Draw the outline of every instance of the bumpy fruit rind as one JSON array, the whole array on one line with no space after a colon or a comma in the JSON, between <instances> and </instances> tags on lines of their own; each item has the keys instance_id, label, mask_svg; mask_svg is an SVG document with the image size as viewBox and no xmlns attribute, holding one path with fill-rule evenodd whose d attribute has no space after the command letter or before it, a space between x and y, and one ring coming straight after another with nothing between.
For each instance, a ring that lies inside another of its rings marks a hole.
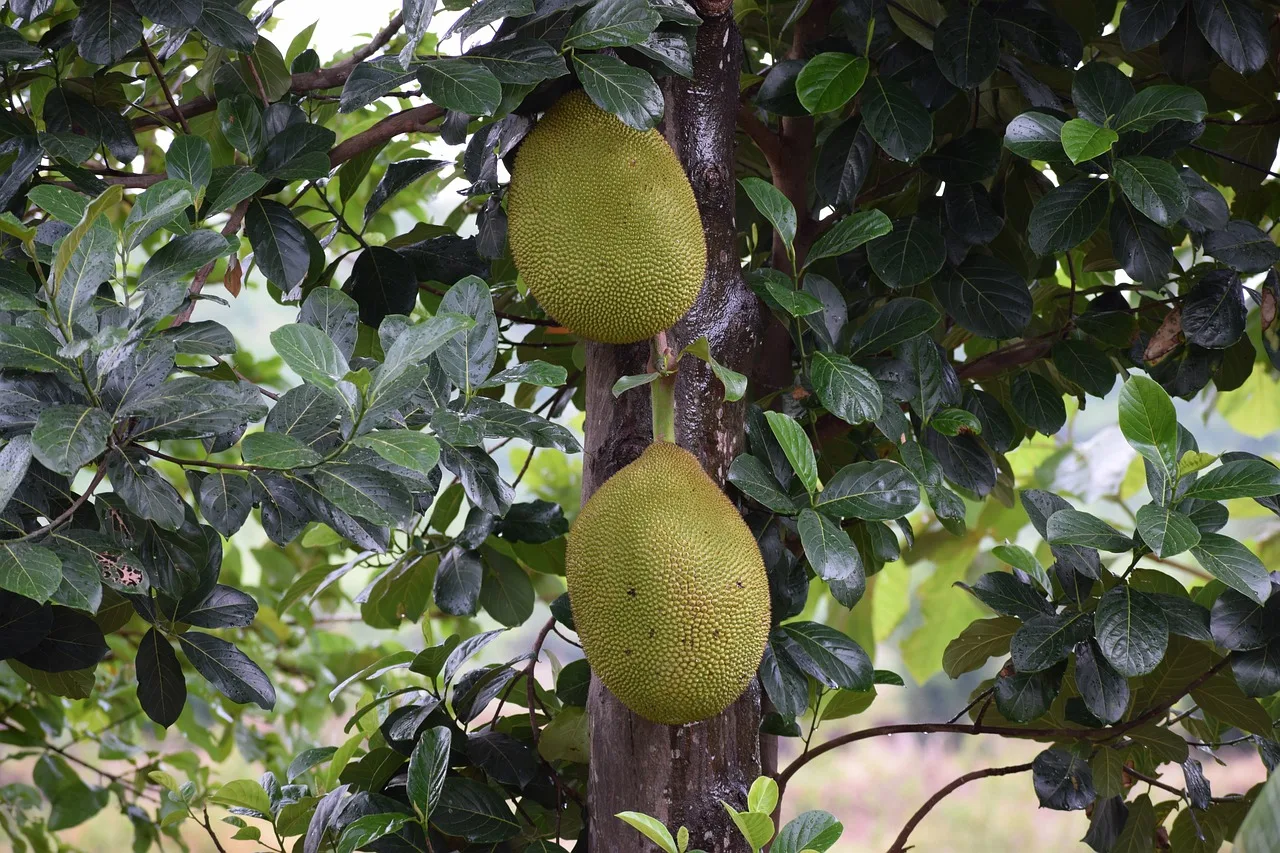
<instances>
[{"instance_id":1,"label":"bumpy fruit rind","mask_svg":"<svg viewBox=\"0 0 1280 853\"><path fill-rule=\"evenodd\" d=\"M693 190L675 154L657 131L637 131L598 107L580 90L562 97L546 114L521 145L515 160L508 196L509 240L517 270L541 305L556 320L582 338L616 345L644 340L673 325L692 306L702 286L706 264L705 238Z\"/></svg>"},{"instance_id":2,"label":"bumpy fruit rind","mask_svg":"<svg viewBox=\"0 0 1280 853\"><path fill-rule=\"evenodd\" d=\"M590 665L609 690L630 709L653 722L677 725L713 717L738 699L758 670L770 626L769 584L757 542L736 509L690 453L672 444L657 443L602 485L584 505L569 535L566 561L569 593L575 626Z\"/></svg>"}]
</instances>

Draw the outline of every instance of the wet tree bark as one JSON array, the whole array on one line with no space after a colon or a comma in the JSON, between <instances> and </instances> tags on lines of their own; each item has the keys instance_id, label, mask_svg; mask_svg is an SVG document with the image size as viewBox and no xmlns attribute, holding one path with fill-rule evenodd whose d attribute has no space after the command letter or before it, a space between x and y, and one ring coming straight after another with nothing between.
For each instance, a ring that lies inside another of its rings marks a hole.
<instances>
[{"instance_id":1,"label":"wet tree bark","mask_svg":"<svg viewBox=\"0 0 1280 853\"><path fill-rule=\"evenodd\" d=\"M757 684L723 714L711 720L676 728L651 724L627 710L594 678L589 701L591 740L588 828L592 853L656 849L613 815L626 809L649 813L671 827L688 826L692 846L716 853L748 851L719 800L744 808L747 788L760 771L760 692ZM759 303L742 280L735 244L733 163L741 44L727 3L713 0L698 5L704 22L698 29L694 79L669 78L666 89L665 135L687 171L699 204L707 239L708 267L703 290L694 307L671 332L669 342L675 351L705 335L717 360L739 372L750 373L759 345ZM583 500L615 472L636 458L651 441L651 411L647 392L634 389L615 401L610 391L618 376L646 372L649 344L618 347L593 344L588 347L586 437ZM722 485L743 441L745 403L722 403L724 388L702 361L687 357L680 364L676 386L676 441L699 457L707 473Z\"/></svg>"}]
</instances>

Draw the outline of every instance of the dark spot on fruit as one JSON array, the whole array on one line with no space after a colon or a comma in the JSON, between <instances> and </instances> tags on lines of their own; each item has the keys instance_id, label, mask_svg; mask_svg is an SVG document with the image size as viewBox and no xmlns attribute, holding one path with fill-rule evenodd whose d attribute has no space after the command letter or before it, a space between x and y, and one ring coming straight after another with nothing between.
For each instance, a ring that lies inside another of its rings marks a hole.
<instances>
[{"instance_id":1,"label":"dark spot on fruit","mask_svg":"<svg viewBox=\"0 0 1280 853\"><path fill-rule=\"evenodd\" d=\"M637 590L633 587L628 589L627 594L630 597L635 597L637 594Z\"/></svg>"},{"instance_id":2,"label":"dark spot on fruit","mask_svg":"<svg viewBox=\"0 0 1280 853\"><path fill-rule=\"evenodd\" d=\"M625 649L624 651L624 655L629 656L633 653L631 649Z\"/></svg>"},{"instance_id":3,"label":"dark spot on fruit","mask_svg":"<svg viewBox=\"0 0 1280 853\"><path fill-rule=\"evenodd\" d=\"M649 638L654 638L656 635L656 630L651 628L649 631Z\"/></svg>"},{"instance_id":4,"label":"dark spot on fruit","mask_svg":"<svg viewBox=\"0 0 1280 853\"><path fill-rule=\"evenodd\" d=\"M714 629L716 630L713 630L713 638L717 638L720 636L720 632L718 629Z\"/></svg>"},{"instance_id":5,"label":"dark spot on fruit","mask_svg":"<svg viewBox=\"0 0 1280 853\"><path fill-rule=\"evenodd\" d=\"M744 588L744 583L740 580L739 580L735 582L737 587L740 589Z\"/></svg>"}]
</instances>

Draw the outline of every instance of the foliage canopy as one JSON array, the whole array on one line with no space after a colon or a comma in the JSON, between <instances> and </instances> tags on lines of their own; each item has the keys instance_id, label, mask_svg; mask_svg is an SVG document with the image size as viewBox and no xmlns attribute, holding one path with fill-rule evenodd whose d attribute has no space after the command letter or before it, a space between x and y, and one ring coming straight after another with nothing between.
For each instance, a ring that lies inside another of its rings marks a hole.
<instances>
[{"instance_id":1,"label":"foliage canopy","mask_svg":"<svg viewBox=\"0 0 1280 853\"><path fill-rule=\"evenodd\" d=\"M566 850L581 833L587 793L587 663L552 661L553 683L533 678L548 635L573 629L563 590L564 537L577 506L573 414L586 408L585 349L529 296L510 257L504 205L509 158L547 106L575 86L633 128L658 127L674 86L693 75L698 27L726 9L668 0L413 0L369 42L326 64L303 33L289 45L272 43L272 4L241 0L7 0L0 38L0 542L0 740L32 780L0 787L0 829L17 849L38 849L117 802L144 851L190 822L277 850ZM804 755L727 807L753 850L773 837L776 800L812 756L880 729L813 742L819 726L859 714L904 678L873 663L900 625L902 661L913 681L969 675L970 703L952 722L901 728L1035 739L1045 747L1032 763L973 774L1028 772L1040 806L1088 812L1086 842L1095 850L1261 849L1280 833L1261 788L1212 796L1200 762L1251 743L1270 772L1280 760L1280 625L1269 567L1280 561L1280 472L1262 444L1200 445L1173 399L1214 406L1256 438L1280 427L1280 279L1276 3L1253 0L785 0L739 0L730 11L743 40L736 158L738 245L746 282L771 315L749 376L722 366L705 338L681 354L711 364L718 394L749 405L745 448L727 471L768 567L775 624L758 675L768 701L763 733L803 740ZM285 306L293 318L247 349L217 318L230 299ZM773 850L827 850L841 834L833 816L810 811L780 830ZM1119 432L1083 461L1065 426L1114 398ZM209 765L237 753L268 771L260 779L216 784ZM666 849L686 850L689 831L673 836L636 804L624 819ZM532 651L511 652L502 634L551 606ZM658 372L621 378L615 394L643 394Z\"/></svg>"}]
</instances>

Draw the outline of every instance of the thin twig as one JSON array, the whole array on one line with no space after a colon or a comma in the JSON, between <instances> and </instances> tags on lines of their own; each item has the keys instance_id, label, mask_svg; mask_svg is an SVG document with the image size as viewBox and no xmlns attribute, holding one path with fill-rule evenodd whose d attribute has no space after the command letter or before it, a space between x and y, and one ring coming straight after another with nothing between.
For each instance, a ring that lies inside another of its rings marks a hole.
<instances>
[{"instance_id":1,"label":"thin twig","mask_svg":"<svg viewBox=\"0 0 1280 853\"><path fill-rule=\"evenodd\" d=\"M148 62L156 77L162 93L185 133L191 135L192 131L185 116L179 108L172 92L165 78L163 70L156 56L147 41L143 39L141 43L147 56Z\"/></svg>"},{"instance_id":2,"label":"thin twig","mask_svg":"<svg viewBox=\"0 0 1280 853\"><path fill-rule=\"evenodd\" d=\"M916 827L939 802L955 790L972 781L992 777L1015 774L1029 771L1032 767L1031 763L992 768L970 772L959 777L939 790L914 813L889 849L889 853L901 853L907 849L906 843L911 833Z\"/></svg>"},{"instance_id":3,"label":"thin twig","mask_svg":"<svg viewBox=\"0 0 1280 853\"><path fill-rule=\"evenodd\" d=\"M560 327L559 322L551 319L534 318L511 314L495 309L494 313L497 318L516 323L548 327ZM423 290L438 296L444 296L446 292L427 284L419 284L419 289ZM522 342L513 342L513 345L520 346L527 345ZM527 344L536 346L538 344Z\"/></svg>"},{"instance_id":4,"label":"thin twig","mask_svg":"<svg viewBox=\"0 0 1280 853\"><path fill-rule=\"evenodd\" d=\"M75 513L92 495L96 488L102 481L106 474L106 465L100 462L93 478L82 494L78 496L64 512L39 529L26 534L15 541L21 541L28 540L52 531L68 521Z\"/></svg>"},{"instance_id":5,"label":"thin twig","mask_svg":"<svg viewBox=\"0 0 1280 853\"><path fill-rule=\"evenodd\" d=\"M185 303L176 315L170 328L175 328L184 324L189 321L194 309L198 296L218 261L209 262L197 272L189 289L187 299ZM221 232L223 236L230 237L238 231L245 217L251 199L245 199L234 208Z\"/></svg>"}]
</instances>

